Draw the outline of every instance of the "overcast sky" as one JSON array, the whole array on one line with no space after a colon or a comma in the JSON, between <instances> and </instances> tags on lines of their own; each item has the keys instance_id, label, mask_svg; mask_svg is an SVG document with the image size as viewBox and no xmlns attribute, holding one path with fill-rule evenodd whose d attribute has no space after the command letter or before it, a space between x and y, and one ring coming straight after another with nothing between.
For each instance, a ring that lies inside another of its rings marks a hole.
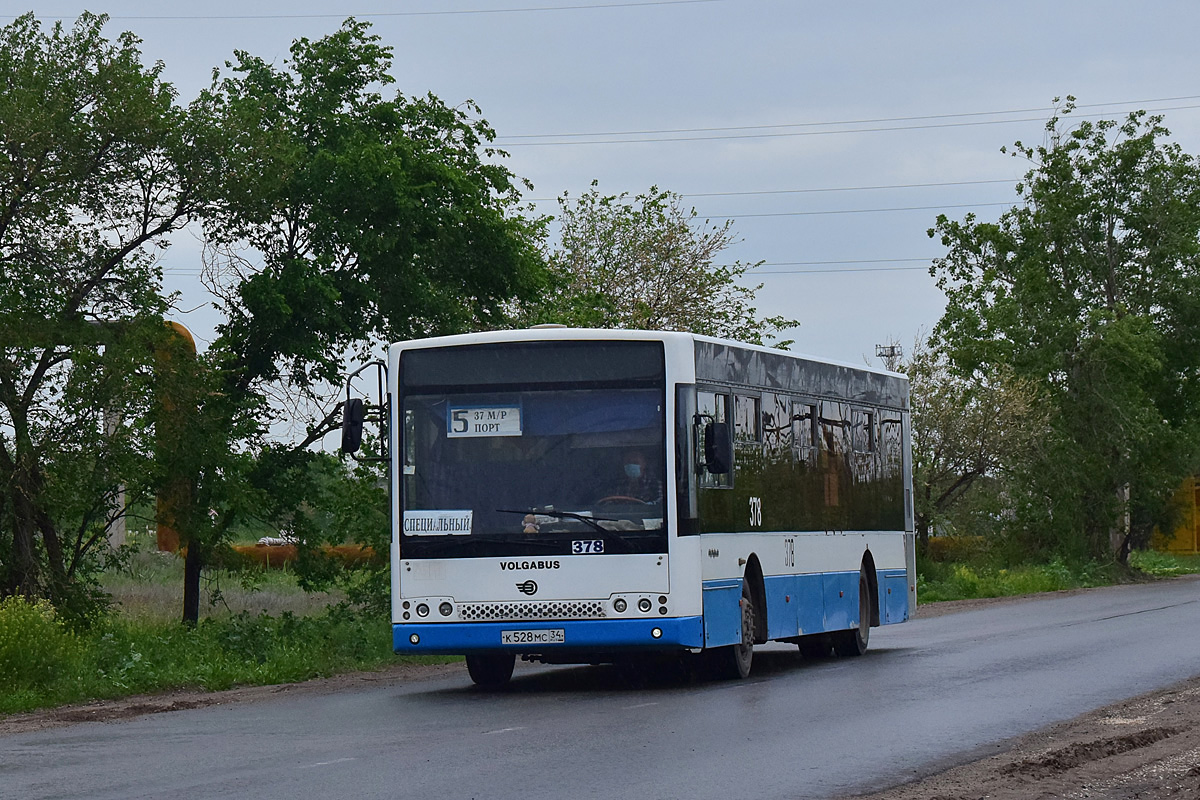
<instances>
[{"instance_id":1,"label":"overcast sky","mask_svg":"<svg viewBox=\"0 0 1200 800\"><path fill-rule=\"evenodd\" d=\"M1190 153L1200 153L1199 4L1191 0L1015 2L808 2L801 0L428 0L138 2L111 0L105 4L0 0L0 14L73 19L83 8L110 14L109 36L130 29L142 38L146 62L161 60L185 102L207 84L212 70L240 48L282 65L293 39L329 34L350 14L368 21L395 53L396 87L407 95L432 92L451 105L473 98L509 153L508 167L535 185L530 195L549 214L564 191L577 196L595 179L604 193L641 192L654 185L683 194L702 217L733 220L742 241L728 253L730 261L758 262L759 311L800 319L793 350L859 363L880 343L898 339L906 348L941 317L943 299L927 269L941 246L925 234L938 213L994 219L1014 197L1013 184L1028 166L998 151L1017 139L1040 144L1054 97L1075 95L1084 113L1118 117L1135 108L1161 109L1176 139ZM183 309L207 302L196 280L199 246L183 239L164 256L169 288L184 292ZM203 310L179 317L203 339L210 338L214 315Z\"/></svg>"}]
</instances>

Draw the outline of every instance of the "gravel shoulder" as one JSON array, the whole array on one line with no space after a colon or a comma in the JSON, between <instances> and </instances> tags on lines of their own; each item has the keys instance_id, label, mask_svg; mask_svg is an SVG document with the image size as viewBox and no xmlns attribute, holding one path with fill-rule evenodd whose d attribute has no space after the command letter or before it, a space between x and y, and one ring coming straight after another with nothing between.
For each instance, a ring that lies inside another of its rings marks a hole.
<instances>
[{"instance_id":1,"label":"gravel shoulder","mask_svg":"<svg viewBox=\"0 0 1200 800\"><path fill-rule=\"evenodd\" d=\"M858 800L1029 800L1037 798L1091 798L1097 800L1190 800L1200 797L1200 676L1174 686L1107 707L1001 745L997 754L941 772L887 791L863 796Z\"/></svg>"},{"instance_id":2,"label":"gravel shoulder","mask_svg":"<svg viewBox=\"0 0 1200 800\"><path fill-rule=\"evenodd\" d=\"M1045 798L1088 798L1094 800L1176 800L1200 798L1200 674L1164 690L1148 693L997 745L995 754L877 793L859 796L858 800L1030 800ZM969 610L997 603L1020 603L1036 596L946 602L919 607L916 617L929 617ZM1200 581L1200 576L1188 575L1174 580ZM1084 589L1065 592L1073 594L1091 591Z\"/></svg>"},{"instance_id":3,"label":"gravel shoulder","mask_svg":"<svg viewBox=\"0 0 1200 800\"><path fill-rule=\"evenodd\" d=\"M1200 797L1200 675L1193 679L1113 705L999 745L996 753L882 792L860 796L862 800L1026 800L1033 798L1092 798L1098 800L1175 800ZM430 665L396 664L380 671L353 673L294 684L239 688L218 692L185 690L106 701L97 701L35 712L0 717L0 736L46 730L86 722L118 722L151 714L228 704L261 702L287 694L327 694L371 686L431 680L463 671L460 663ZM916 617L941 616L996 604L1028 602L1028 597L943 602L919 607ZM1200 576L1189 576L1178 580L1200 580Z\"/></svg>"}]
</instances>

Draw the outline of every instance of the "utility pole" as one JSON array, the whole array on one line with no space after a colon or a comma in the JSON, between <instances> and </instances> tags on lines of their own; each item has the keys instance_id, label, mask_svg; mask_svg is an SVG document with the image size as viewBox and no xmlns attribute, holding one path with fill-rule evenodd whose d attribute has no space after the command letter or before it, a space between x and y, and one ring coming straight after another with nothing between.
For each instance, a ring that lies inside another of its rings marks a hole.
<instances>
[{"instance_id":1,"label":"utility pole","mask_svg":"<svg viewBox=\"0 0 1200 800\"><path fill-rule=\"evenodd\" d=\"M875 348L875 354L877 358L883 359L885 368L894 372L899 371L903 354L901 345L893 343L892 344L884 345L877 344Z\"/></svg>"}]
</instances>

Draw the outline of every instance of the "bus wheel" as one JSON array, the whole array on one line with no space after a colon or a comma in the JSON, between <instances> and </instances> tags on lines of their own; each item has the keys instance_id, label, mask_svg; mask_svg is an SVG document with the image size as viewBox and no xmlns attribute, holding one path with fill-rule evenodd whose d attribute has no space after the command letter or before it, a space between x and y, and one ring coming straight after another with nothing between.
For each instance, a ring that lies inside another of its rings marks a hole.
<instances>
[{"instance_id":1,"label":"bus wheel","mask_svg":"<svg viewBox=\"0 0 1200 800\"><path fill-rule=\"evenodd\" d=\"M474 683L483 688L491 689L500 688L508 683L513 673L515 662L515 653L486 653L488 654L466 655L466 663L469 675Z\"/></svg>"},{"instance_id":2,"label":"bus wheel","mask_svg":"<svg viewBox=\"0 0 1200 800\"><path fill-rule=\"evenodd\" d=\"M718 676L730 679L743 679L749 676L752 664L756 619L756 611L750 591L748 583L744 582L740 601L741 615L741 643L722 647L714 652Z\"/></svg>"},{"instance_id":3,"label":"bus wheel","mask_svg":"<svg viewBox=\"0 0 1200 800\"><path fill-rule=\"evenodd\" d=\"M839 631L834 634L834 649L838 656L860 656L867 650L869 641L871 610L869 591L869 584L865 574L860 573L859 588L859 622L856 628L843 631Z\"/></svg>"}]
</instances>

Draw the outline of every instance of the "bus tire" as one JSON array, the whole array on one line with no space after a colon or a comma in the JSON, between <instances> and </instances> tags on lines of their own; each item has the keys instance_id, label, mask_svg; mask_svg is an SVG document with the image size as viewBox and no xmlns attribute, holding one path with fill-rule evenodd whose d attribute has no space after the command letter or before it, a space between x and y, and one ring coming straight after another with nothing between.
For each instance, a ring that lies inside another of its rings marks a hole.
<instances>
[{"instance_id":1,"label":"bus tire","mask_svg":"<svg viewBox=\"0 0 1200 800\"><path fill-rule=\"evenodd\" d=\"M756 620L757 614L748 581L744 581L740 603L741 615L741 643L718 648L714 653L718 677L729 679L743 679L749 676L752 667Z\"/></svg>"},{"instance_id":2,"label":"bus tire","mask_svg":"<svg viewBox=\"0 0 1200 800\"><path fill-rule=\"evenodd\" d=\"M838 656L847 657L861 656L868 649L872 606L870 600L869 583L865 573L860 571L858 604L859 610L859 619L857 628L837 632L833 634L833 641L834 649Z\"/></svg>"},{"instance_id":3,"label":"bus tire","mask_svg":"<svg viewBox=\"0 0 1200 800\"><path fill-rule=\"evenodd\" d=\"M474 683L482 688L489 689L495 689L505 686L511 678L515 664L515 653L486 653L465 656L468 673Z\"/></svg>"}]
</instances>

